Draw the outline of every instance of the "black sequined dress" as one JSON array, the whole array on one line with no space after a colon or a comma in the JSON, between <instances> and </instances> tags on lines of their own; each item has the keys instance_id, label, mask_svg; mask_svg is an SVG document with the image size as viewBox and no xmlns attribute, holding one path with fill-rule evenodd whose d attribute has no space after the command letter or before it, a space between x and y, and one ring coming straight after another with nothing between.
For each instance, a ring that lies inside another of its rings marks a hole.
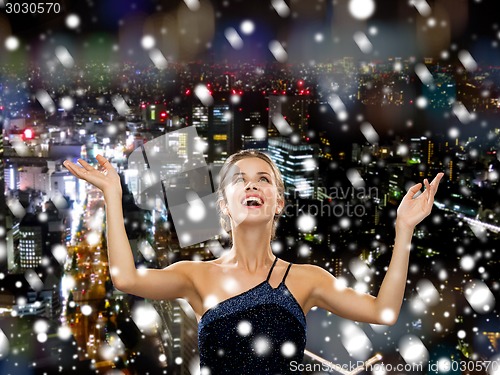
<instances>
[{"instance_id":1,"label":"black sequined dress","mask_svg":"<svg viewBox=\"0 0 500 375\"><path fill-rule=\"evenodd\" d=\"M213 375L225 374L254 375L298 374L297 365L302 363L306 340L306 321L302 308L286 286L285 281L292 264L290 263L280 284L274 289L269 283L270 277L278 258L276 258L270 270L266 280L247 291L223 301L204 313L199 322L198 331L201 373Z\"/></svg>"}]
</instances>

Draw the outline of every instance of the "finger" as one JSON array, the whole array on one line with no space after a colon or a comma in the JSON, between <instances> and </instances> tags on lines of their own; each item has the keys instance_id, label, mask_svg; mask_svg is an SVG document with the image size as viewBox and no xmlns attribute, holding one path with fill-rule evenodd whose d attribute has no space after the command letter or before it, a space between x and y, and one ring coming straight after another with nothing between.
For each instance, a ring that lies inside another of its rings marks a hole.
<instances>
[{"instance_id":1,"label":"finger","mask_svg":"<svg viewBox=\"0 0 500 375\"><path fill-rule=\"evenodd\" d=\"M84 160L82 159L78 159L78 162L82 165L85 170L90 171L95 170L95 168L93 167Z\"/></svg>"},{"instance_id":2,"label":"finger","mask_svg":"<svg viewBox=\"0 0 500 375\"><path fill-rule=\"evenodd\" d=\"M432 188L430 184L429 183L428 179L424 179L425 189L425 193L427 193L427 202L431 202L430 201L433 195L432 192Z\"/></svg>"},{"instance_id":3,"label":"finger","mask_svg":"<svg viewBox=\"0 0 500 375\"><path fill-rule=\"evenodd\" d=\"M431 183L431 194L433 198L438 189L439 184L441 180L444 175L444 173L440 172L442 173L438 173Z\"/></svg>"},{"instance_id":4,"label":"finger","mask_svg":"<svg viewBox=\"0 0 500 375\"><path fill-rule=\"evenodd\" d=\"M440 172L440 174L439 172L433 180L432 179L431 185L437 185L439 184L441 180L444 175L444 173Z\"/></svg>"},{"instance_id":5,"label":"finger","mask_svg":"<svg viewBox=\"0 0 500 375\"><path fill-rule=\"evenodd\" d=\"M73 175L79 178L83 178L83 174L81 173L85 170L71 162L66 160L63 164Z\"/></svg>"},{"instance_id":6,"label":"finger","mask_svg":"<svg viewBox=\"0 0 500 375\"><path fill-rule=\"evenodd\" d=\"M99 163L99 164L103 169L103 171L105 174L110 173L116 174L117 173L115 169L112 165L110 161L101 155L97 155L96 157Z\"/></svg>"},{"instance_id":7,"label":"finger","mask_svg":"<svg viewBox=\"0 0 500 375\"><path fill-rule=\"evenodd\" d=\"M423 184L419 183L410 188L404 198L405 199L413 199L413 198L420 190Z\"/></svg>"},{"instance_id":8,"label":"finger","mask_svg":"<svg viewBox=\"0 0 500 375\"><path fill-rule=\"evenodd\" d=\"M64 167L65 166L68 170L69 168L73 163L68 160L65 160L63 163Z\"/></svg>"},{"instance_id":9,"label":"finger","mask_svg":"<svg viewBox=\"0 0 500 375\"><path fill-rule=\"evenodd\" d=\"M105 165L109 163L109 162L106 158L99 154L99 155L96 156L97 161L99 162L100 166L105 167Z\"/></svg>"}]
</instances>

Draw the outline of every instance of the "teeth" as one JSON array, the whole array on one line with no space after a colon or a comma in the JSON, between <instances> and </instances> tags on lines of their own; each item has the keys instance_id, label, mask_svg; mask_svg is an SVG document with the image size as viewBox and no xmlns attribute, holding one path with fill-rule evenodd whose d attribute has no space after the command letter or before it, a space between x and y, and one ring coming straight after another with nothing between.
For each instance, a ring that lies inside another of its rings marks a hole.
<instances>
[{"instance_id":1,"label":"teeth","mask_svg":"<svg viewBox=\"0 0 500 375\"><path fill-rule=\"evenodd\" d=\"M260 205L264 204L263 203L261 199L257 197L249 197L245 199L244 203L245 203L247 206L249 202L256 202Z\"/></svg>"}]
</instances>

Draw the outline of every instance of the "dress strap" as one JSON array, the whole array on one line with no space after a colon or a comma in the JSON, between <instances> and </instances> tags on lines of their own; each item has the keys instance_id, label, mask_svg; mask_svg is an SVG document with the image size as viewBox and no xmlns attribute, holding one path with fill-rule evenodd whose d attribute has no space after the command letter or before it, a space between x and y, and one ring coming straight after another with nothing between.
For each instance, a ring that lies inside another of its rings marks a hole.
<instances>
[{"instance_id":1,"label":"dress strap","mask_svg":"<svg viewBox=\"0 0 500 375\"><path fill-rule=\"evenodd\" d=\"M266 279L266 281L269 281L269 279L273 270L274 267L276 263L278 258L276 257L278 256L276 256L271 268L270 269L270 270Z\"/></svg>"},{"instance_id":2,"label":"dress strap","mask_svg":"<svg viewBox=\"0 0 500 375\"><path fill-rule=\"evenodd\" d=\"M282 283L284 283L290 269L292 265L292 263L289 263L289 264L283 278Z\"/></svg>"}]
</instances>

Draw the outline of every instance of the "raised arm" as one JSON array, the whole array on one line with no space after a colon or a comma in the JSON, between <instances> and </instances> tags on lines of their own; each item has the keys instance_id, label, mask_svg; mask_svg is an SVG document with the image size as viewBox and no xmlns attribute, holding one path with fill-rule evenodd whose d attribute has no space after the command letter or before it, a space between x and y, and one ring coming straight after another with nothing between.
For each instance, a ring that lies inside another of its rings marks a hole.
<instances>
[{"instance_id":1,"label":"raised arm","mask_svg":"<svg viewBox=\"0 0 500 375\"><path fill-rule=\"evenodd\" d=\"M425 191L417 197L415 196L422 186L420 182L409 189L398 208L395 229L395 241L391 261L377 296L359 293L351 288L344 288L335 277L325 270L315 266L309 272L312 276L314 286L311 293L311 305L321 307L347 319L377 324L392 325L397 321L405 291L412 235L415 227L419 223L430 214L434 201L434 197L444 173L439 173L430 184L425 178Z\"/></svg>"},{"instance_id":2,"label":"raised arm","mask_svg":"<svg viewBox=\"0 0 500 375\"><path fill-rule=\"evenodd\" d=\"M122 192L119 175L108 160L98 154L97 159L99 165L98 170L82 159L78 160L82 167L68 161L64 162L65 167L75 176L88 182L100 189L103 193L106 205L106 224L108 259L112 281L115 287L124 292L151 299L168 299L183 298L190 299L195 298L193 286L186 267L188 262L181 262L175 263L163 269L145 269L140 271L136 269L134 259L126 233L124 222L122 204Z\"/></svg>"}]
</instances>

